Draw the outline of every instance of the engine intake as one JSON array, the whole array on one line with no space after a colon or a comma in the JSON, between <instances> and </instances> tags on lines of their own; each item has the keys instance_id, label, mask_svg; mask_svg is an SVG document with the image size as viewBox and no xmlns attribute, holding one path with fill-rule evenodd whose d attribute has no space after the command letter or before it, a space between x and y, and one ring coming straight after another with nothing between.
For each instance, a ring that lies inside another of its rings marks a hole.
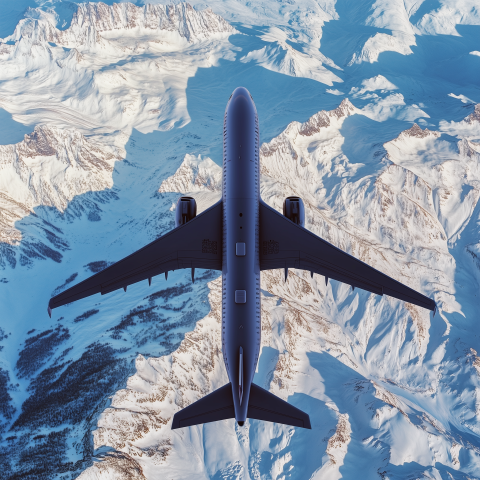
<instances>
[{"instance_id":1,"label":"engine intake","mask_svg":"<svg viewBox=\"0 0 480 480\"><path fill-rule=\"evenodd\" d=\"M296 196L290 196L285 199L283 205L283 215L296 224L304 227L305 223L305 211L303 202L301 198Z\"/></svg>"},{"instance_id":2,"label":"engine intake","mask_svg":"<svg viewBox=\"0 0 480 480\"><path fill-rule=\"evenodd\" d=\"M177 227L186 223L196 217L197 211L197 207L195 199L191 197L180 197L177 203L176 209L175 222L175 226Z\"/></svg>"}]
</instances>

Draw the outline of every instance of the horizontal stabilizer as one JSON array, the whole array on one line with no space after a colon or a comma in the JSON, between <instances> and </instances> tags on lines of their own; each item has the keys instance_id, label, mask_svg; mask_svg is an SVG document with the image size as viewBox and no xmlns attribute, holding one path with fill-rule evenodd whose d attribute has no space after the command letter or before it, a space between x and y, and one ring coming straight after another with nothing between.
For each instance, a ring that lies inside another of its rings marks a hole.
<instances>
[{"instance_id":1,"label":"horizontal stabilizer","mask_svg":"<svg viewBox=\"0 0 480 480\"><path fill-rule=\"evenodd\" d=\"M309 415L264 389L252 383L250 393L247 417L253 419L261 420L295 426L308 429L311 429Z\"/></svg>"},{"instance_id":2,"label":"horizontal stabilizer","mask_svg":"<svg viewBox=\"0 0 480 480\"><path fill-rule=\"evenodd\" d=\"M233 400L231 383L229 383L178 412L174 416L172 425L172 429L176 429L189 426L217 421L235 417L234 405Z\"/></svg>"}]
</instances>

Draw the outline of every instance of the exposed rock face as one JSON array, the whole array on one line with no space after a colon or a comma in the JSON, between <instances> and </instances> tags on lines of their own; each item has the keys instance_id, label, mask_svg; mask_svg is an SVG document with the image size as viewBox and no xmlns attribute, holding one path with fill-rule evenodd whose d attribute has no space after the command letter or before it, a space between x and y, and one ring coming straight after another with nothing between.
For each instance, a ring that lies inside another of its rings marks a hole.
<instances>
[{"instance_id":1,"label":"exposed rock face","mask_svg":"<svg viewBox=\"0 0 480 480\"><path fill-rule=\"evenodd\" d=\"M159 192L189 192L187 193L211 191L212 192L221 192L222 184L222 169L209 158L202 159L200 155L197 157L187 154L183 162L174 175L163 181L159 188Z\"/></svg>"},{"instance_id":2,"label":"exposed rock face","mask_svg":"<svg viewBox=\"0 0 480 480\"><path fill-rule=\"evenodd\" d=\"M36 206L55 207L59 212L63 212L74 197L90 191L103 191L112 187L113 183L112 174L115 162L121 159L119 150L89 140L73 128L63 130L53 126L39 125L19 143L14 145L0 145L0 242L13 244L21 239L21 235L14 223L32 212Z\"/></svg>"},{"instance_id":3,"label":"exposed rock face","mask_svg":"<svg viewBox=\"0 0 480 480\"><path fill-rule=\"evenodd\" d=\"M424 138L425 138L431 135L437 138L441 136L440 132L432 131L427 128L426 127L423 131L415 122L412 127L401 134L409 137Z\"/></svg>"},{"instance_id":4,"label":"exposed rock face","mask_svg":"<svg viewBox=\"0 0 480 480\"><path fill-rule=\"evenodd\" d=\"M175 31L191 42L197 39L205 38L216 33L232 34L236 30L221 17L208 8L204 10L195 10L189 3L183 3L168 5L154 5L148 4L142 7L138 7L130 3L122 3L109 6L102 3L88 3L80 5L72 20L72 30L94 27L97 32L137 29Z\"/></svg>"},{"instance_id":5,"label":"exposed rock face","mask_svg":"<svg viewBox=\"0 0 480 480\"><path fill-rule=\"evenodd\" d=\"M56 29L54 16L44 12L31 10L31 17L21 21L12 35L7 39L12 41L28 40L32 43L51 42L67 47L92 46L96 44L105 44L102 33L143 32L158 33L162 31L166 33L174 32L187 41L192 42L208 38L217 34L230 34L236 31L229 23L209 9L198 11L187 3L181 3L174 5L154 5L148 4L140 8L130 3L117 3L109 6L101 2L80 4L73 17L70 27L63 31Z\"/></svg>"},{"instance_id":6,"label":"exposed rock face","mask_svg":"<svg viewBox=\"0 0 480 480\"><path fill-rule=\"evenodd\" d=\"M341 154L341 144L343 140L338 131L346 118L357 111L347 98L334 110L329 112L321 111L314 115L305 123L293 122L277 137L261 146L260 153L264 160L261 164L261 173L283 183L284 191L293 189L298 192L305 189L305 185L309 185L314 189L320 188L313 179L312 175L318 178L318 171L315 166L319 157L325 155L326 162L331 162L337 155ZM324 150L317 148L322 135L326 135L332 140ZM293 168L295 172L293 179L291 173ZM268 192L262 193L268 197ZM301 179L299 184L296 179Z\"/></svg>"},{"instance_id":7,"label":"exposed rock face","mask_svg":"<svg viewBox=\"0 0 480 480\"><path fill-rule=\"evenodd\" d=\"M0 41L0 57L2 61L0 81L8 89L0 89L0 107L15 115L15 119L25 124L52 124L64 128L74 128L86 134L129 132L135 127L144 133L158 129L165 130L185 125L190 121L187 108L186 91L189 78L193 77L199 68L207 68L217 64L220 58L231 60L235 58L227 38L237 30L210 10L195 10L189 4L136 6L129 3L106 5L102 3L80 4L67 30L56 29L57 16L51 10L29 9L11 36ZM25 88L25 78L35 77L35 88ZM50 92L48 96L38 95L42 91Z\"/></svg>"},{"instance_id":8,"label":"exposed rock face","mask_svg":"<svg viewBox=\"0 0 480 480\"><path fill-rule=\"evenodd\" d=\"M465 120L466 122L471 124L474 123L480 123L480 104L476 104L475 107L474 112L473 112L466 117Z\"/></svg>"},{"instance_id":9,"label":"exposed rock face","mask_svg":"<svg viewBox=\"0 0 480 480\"><path fill-rule=\"evenodd\" d=\"M312 117L305 123L300 126L298 134L305 136L311 136L314 134L319 132L321 128L330 126L330 118L343 119L355 112L355 108L348 99L342 101L339 107L331 112L320 112Z\"/></svg>"}]
</instances>

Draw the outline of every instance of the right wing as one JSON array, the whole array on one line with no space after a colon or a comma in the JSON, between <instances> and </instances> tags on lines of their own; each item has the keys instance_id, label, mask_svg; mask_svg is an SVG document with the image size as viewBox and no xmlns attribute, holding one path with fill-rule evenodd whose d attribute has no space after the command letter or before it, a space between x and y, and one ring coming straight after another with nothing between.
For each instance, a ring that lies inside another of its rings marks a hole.
<instances>
[{"instance_id":1,"label":"right wing","mask_svg":"<svg viewBox=\"0 0 480 480\"><path fill-rule=\"evenodd\" d=\"M185 224L178 227L149 244L143 248L50 299L48 309L50 315L52 309L97 293L105 294L162 273L183 268L199 268L221 270L222 266L223 208L222 201L219 202Z\"/></svg>"},{"instance_id":2,"label":"right wing","mask_svg":"<svg viewBox=\"0 0 480 480\"><path fill-rule=\"evenodd\" d=\"M436 312L436 305L433 300L408 287L343 251L304 228L294 223L262 201L260 205L260 269L295 268L314 272L350 285L381 295L385 294Z\"/></svg>"}]
</instances>

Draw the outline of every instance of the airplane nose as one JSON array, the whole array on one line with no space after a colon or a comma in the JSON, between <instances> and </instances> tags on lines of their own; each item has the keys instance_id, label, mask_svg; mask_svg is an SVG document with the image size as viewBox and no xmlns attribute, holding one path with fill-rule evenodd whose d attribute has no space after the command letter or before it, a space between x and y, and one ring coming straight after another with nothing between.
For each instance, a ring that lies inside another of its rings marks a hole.
<instances>
[{"instance_id":1,"label":"airplane nose","mask_svg":"<svg viewBox=\"0 0 480 480\"><path fill-rule=\"evenodd\" d=\"M248 99L248 98L251 99L251 96L249 92L246 88L242 87L237 87L232 94L232 99L235 98L239 96L243 96Z\"/></svg>"},{"instance_id":2,"label":"airplane nose","mask_svg":"<svg viewBox=\"0 0 480 480\"><path fill-rule=\"evenodd\" d=\"M250 93L246 88L242 87L237 87L232 94L230 98L229 104L232 106L236 104L240 104L244 103L246 105L250 106L254 105L253 99Z\"/></svg>"}]
</instances>

